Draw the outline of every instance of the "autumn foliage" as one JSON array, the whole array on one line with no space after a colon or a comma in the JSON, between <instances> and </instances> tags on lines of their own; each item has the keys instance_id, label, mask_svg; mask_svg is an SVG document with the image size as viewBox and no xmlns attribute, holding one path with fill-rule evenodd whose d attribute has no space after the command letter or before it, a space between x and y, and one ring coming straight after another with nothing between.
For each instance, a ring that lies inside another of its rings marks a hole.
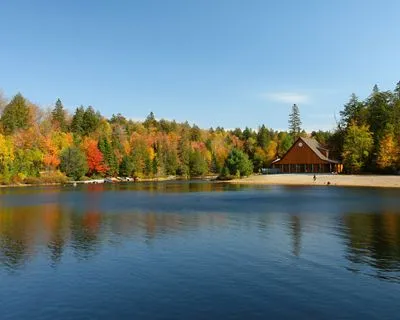
<instances>
[{"instance_id":1,"label":"autumn foliage","mask_svg":"<svg viewBox=\"0 0 400 320\"><path fill-rule=\"evenodd\" d=\"M82 147L86 155L87 163L89 171L88 173L91 175L98 174L102 175L103 174L108 170L107 166L104 164L104 160L103 155L98 148L98 144L96 140L90 138L86 138L82 144Z\"/></svg>"},{"instance_id":2,"label":"autumn foliage","mask_svg":"<svg viewBox=\"0 0 400 320\"><path fill-rule=\"evenodd\" d=\"M226 130L220 127L204 130L193 124L157 119L151 112L144 122L129 120L119 113L107 119L92 107L79 106L74 110L66 110L58 98L52 110L45 110L30 102L19 93L4 104L1 99L0 136L0 183L6 184L33 181L47 181L55 178L85 179L94 177L119 176L158 177L178 175L187 178L206 174L239 176L260 172L262 168L270 167L272 161L281 156L289 149L293 142L294 134L286 131L276 131L262 125L255 130L247 127L243 129ZM393 91L380 91L376 86L368 98L361 102L354 94L341 112L337 129L333 132L321 130L310 134L331 151L330 156L344 162L346 172L361 172L370 171L391 173L400 171L400 82ZM296 135L309 135L296 126Z\"/></svg>"}]
</instances>

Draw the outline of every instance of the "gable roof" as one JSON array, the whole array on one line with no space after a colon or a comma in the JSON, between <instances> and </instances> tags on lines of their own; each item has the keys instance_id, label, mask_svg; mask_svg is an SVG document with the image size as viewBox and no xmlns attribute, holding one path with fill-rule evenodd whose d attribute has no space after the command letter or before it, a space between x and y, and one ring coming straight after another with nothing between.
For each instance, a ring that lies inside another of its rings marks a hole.
<instances>
[{"instance_id":1,"label":"gable roof","mask_svg":"<svg viewBox=\"0 0 400 320\"><path fill-rule=\"evenodd\" d=\"M333 163L339 163L338 161L332 160L327 157L323 154L321 153L320 149L325 150L327 150L321 146L318 141L313 138L307 138L301 137L298 139L300 139L309 146L312 151L322 160L324 160Z\"/></svg>"},{"instance_id":2,"label":"gable roof","mask_svg":"<svg viewBox=\"0 0 400 320\"><path fill-rule=\"evenodd\" d=\"M334 160L330 159L323 154L320 150L327 150L320 145L318 141L313 138L299 137L292 146L281 159L278 159L273 162L279 162L279 161L284 159L287 153L288 154L289 153L293 146L295 146L299 140L302 140L319 158L324 161L331 163L335 163L336 164L341 162Z\"/></svg>"}]
</instances>

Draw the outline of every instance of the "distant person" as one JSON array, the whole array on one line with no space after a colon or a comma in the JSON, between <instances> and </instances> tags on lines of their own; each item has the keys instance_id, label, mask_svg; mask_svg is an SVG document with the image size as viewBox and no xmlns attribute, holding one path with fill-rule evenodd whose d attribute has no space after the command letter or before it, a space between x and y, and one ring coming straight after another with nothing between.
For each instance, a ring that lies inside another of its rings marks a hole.
<instances>
[{"instance_id":1,"label":"distant person","mask_svg":"<svg viewBox=\"0 0 400 320\"><path fill-rule=\"evenodd\" d=\"M316 182L316 178L317 179L315 174L314 173L313 180L315 182Z\"/></svg>"}]
</instances>

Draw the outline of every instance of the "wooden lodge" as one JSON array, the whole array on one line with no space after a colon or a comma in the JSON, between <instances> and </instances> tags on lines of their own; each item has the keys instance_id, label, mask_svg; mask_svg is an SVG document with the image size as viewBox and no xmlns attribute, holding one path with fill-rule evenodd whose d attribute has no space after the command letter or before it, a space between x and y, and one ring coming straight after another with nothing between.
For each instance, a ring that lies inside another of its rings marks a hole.
<instances>
[{"instance_id":1,"label":"wooden lodge","mask_svg":"<svg viewBox=\"0 0 400 320\"><path fill-rule=\"evenodd\" d=\"M283 157L272 162L272 168L277 169L282 173L341 173L343 169L343 165L339 161L333 160L329 158L329 150L323 148L314 138L309 138L299 137L296 141Z\"/></svg>"}]
</instances>

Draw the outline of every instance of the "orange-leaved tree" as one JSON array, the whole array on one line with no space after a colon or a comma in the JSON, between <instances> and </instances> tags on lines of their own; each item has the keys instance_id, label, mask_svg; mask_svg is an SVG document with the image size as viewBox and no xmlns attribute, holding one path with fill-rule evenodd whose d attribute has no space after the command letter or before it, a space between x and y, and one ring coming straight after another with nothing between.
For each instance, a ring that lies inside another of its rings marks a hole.
<instances>
[{"instance_id":1,"label":"orange-leaved tree","mask_svg":"<svg viewBox=\"0 0 400 320\"><path fill-rule=\"evenodd\" d=\"M51 137L43 137L42 144L42 149L44 154L43 158L43 162L47 169L52 169L54 170L60 163L59 153L56 146L52 140Z\"/></svg>"},{"instance_id":2,"label":"orange-leaved tree","mask_svg":"<svg viewBox=\"0 0 400 320\"><path fill-rule=\"evenodd\" d=\"M104 162L103 154L101 152L98 148L98 144L96 140L89 138L85 138L85 139L82 144L83 149L86 155L89 172L88 170L89 175L99 174L102 175L107 172L108 169Z\"/></svg>"}]
</instances>

